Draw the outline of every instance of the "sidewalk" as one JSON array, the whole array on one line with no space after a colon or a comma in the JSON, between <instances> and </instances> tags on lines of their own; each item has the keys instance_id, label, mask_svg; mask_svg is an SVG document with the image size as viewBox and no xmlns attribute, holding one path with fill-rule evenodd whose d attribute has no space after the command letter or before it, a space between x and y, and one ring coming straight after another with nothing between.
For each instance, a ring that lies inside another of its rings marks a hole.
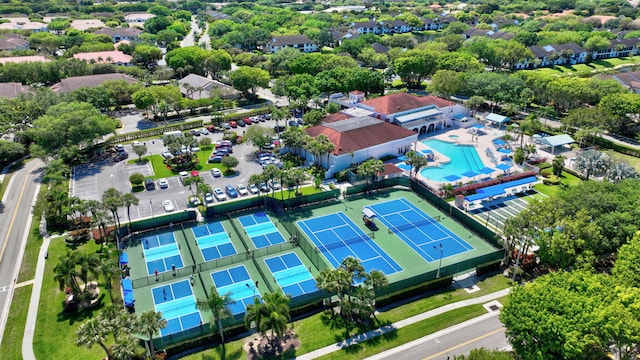
<instances>
[{"instance_id":1,"label":"sidewalk","mask_svg":"<svg viewBox=\"0 0 640 360\"><path fill-rule=\"evenodd\" d=\"M411 317L377 329L367 332L319 349L309 353L296 357L296 359L303 360L311 360L338 351L351 345L357 344L384 334L391 331L416 323L434 316L442 314L449 311L476 304L482 304L498 298L506 296L511 290L507 288L490 294L449 304Z\"/></svg>"}]
</instances>

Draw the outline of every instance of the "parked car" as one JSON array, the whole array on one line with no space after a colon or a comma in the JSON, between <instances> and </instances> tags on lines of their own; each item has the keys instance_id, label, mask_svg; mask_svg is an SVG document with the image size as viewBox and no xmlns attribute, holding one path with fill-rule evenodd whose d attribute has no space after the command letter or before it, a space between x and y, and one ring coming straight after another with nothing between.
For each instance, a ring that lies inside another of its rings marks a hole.
<instances>
[{"instance_id":1,"label":"parked car","mask_svg":"<svg viewBox=\"0 0 640 360\"><path fill-rule=\"evenodd\" d=\"M277 133L283 132L287 129L285 128L287 127L279 125L274 127L274 131Z\"/></svg>"},{"instance_id":2,"label":"parked car","mask_svg":"<svg viewBox=\"0 0 640 360\"><path fill-rule=\"evenodd\" d=\"M199 152L201 149L197 146L193 146L191 147L190 148L190 149L192 153Z\"/></svg>"},{"instance_id":3,"label":"parked car","mask_svg":"<svg viewBox=\"0 0 640 360\"><path fill-rule=\"evenodd\" d=\"M248 195L248 191L245 185L241 184L237 184L237 190L239 195L242 196Z\"/></svg>"},{"instance_id":4,"label":"parked car","mask_svg":"<svg viewBox=\"0 0 640 360\"><path fill-rule=\"evenodd\" d=\"M250 118L250 119L252 122L252 123L256 124L260 122L260 118L262 117L258 116L255 116Z\"/></svg>"},{"instance_id":5,"label":"parked car","mask_svg":"<svg viewBox=\"0 0 640 360\"><path fill-rule=\"evenodd\" d=\"M265 122L267 120L267 116L265 115L261 115L257 116L258 121L261 122Z\"/></svg>"},{"instance_id":6,"label":"parked car","mask_svg":"<svg viewBox=\"0 0 640 360\"><path fill-rule=\"evenodd\" d=\"M166 178L162 178L158 180L158 184L159 188L164 189L164 188L168 188L168 182Z\"/></svg>"},{"instance_id":7,"label":"parked car","mask_svg":"<svg viewBox=\"0 0 640 360\"><path fill-rule=\"evenodd\" d=\"M215 190L214 188L214 194L215 198L219 201L223 201L227 199L227 198L224 192L220 188L216 188Z\"/></svg>"},{"instance_id":8,"label":"parked car","mask_svg":"<svg viewBox=\"0 0 640 360\"><path fill-rule=\"evenodd\" d=\"M151 178L146 178L144 183L145 185L145 189L148 190L154 190L155 188L155 183L153 179Z\"/></svg>"},{"instance_id":9,"label":"parked car","mask_svg":"<svg viewBox=\"0 0 640 360\"><path fill-rule=\"evenodd\" d=\"M199 130L195 129L194 129L190 131L191 135L196 136L200 136L201 134Z\"/></svg>"},{"instance_id":10,"label":"parked car","mask_svg":"<svg viewBox=\"0 0 640 360\"><path fill-rule=\"evenodd\" d=\"M208 192L205 195L205 202L208 203L213 203L214 199L212 194Z\"/></svg>"},{"instance_id":11,"label":"parked car","mask_svg":"<svg viewBox=\"0 0 640 360\"><path fill-rule=\"evenodd\" d=\"M142 144L138 141L132 141L131 146L134 147L141 146Z\"/></svg>"},{"instance_id":12,"label":"parked car","mask_svg":"<svg viewBox=\"0 0 640 360\"><path fill-rule=\"evenodd\" d=\"M267 192L269 191L269 187L266 182L262 182L258 184L259 189L263 192Z\"/></svg>"},{"instance_id":13,"label":"parked car","mask_svg":"<svg viewBox=\"0 0 640 360\"><path fill-rule=\"evenodd\" d=\"M193 195L189 197L189 203L193 206L197 206L202 204L200 199L199 198L199 197Z\"/></svg>"},{"instance_id":14,"label":"parked car","mask_svg":"<svg viewBox=\"0 0 640 360\"><path fill-rule=\"evenodd\" d=\"M175 210L175 207L172 201L170 200L166 200L162 202L164 209L167 212L171 212Z\"/></svg>"},{"instance_id":15,"label":"parked car","mask_svg":"<svg viewBox=\"0 0 640 360\"><path fill-rule=\"evenodd\" d=\"M208 160L209 163L220 163L224 156L215 154L211 156L210 156Z\"/></svg>"},{"instance_id":16,"label":"parked car","mask_svg":"<svg viewBox=\"0 0 640 360\"><path fill-rule=\"evenodd\" d=\"M244 118L243 120L244 124L249 125L253 124L253 122L251 118Z\"/></svg>"},{"instance_id":17,"label":"parked car","mask_svg":"<svg viewBox=\"0 0 640 360\"><path fill-rule=\"evenodd\" d=\"M197 177L199 176L199 172L196 170L192 170L191 173L191 177Z\"/></svg>"},{"instance_id":18,"label":"parked car","mask_svg":"<svg viewBox=\"0 0 640 360\"><path fill-rule=\"evenodd\" d=\"M115 151L118 152L125 152L125 150L124 146L120 144L116 144L114 147Z\"/></svg>"},{"instance_id":19,"label":"parked car","mask_svg":"<svg viewBox=\"0 0 640 360\"><path fill-rule=\"evenodd\" d=\"M275 180L273 180L269 182L270 187L274 190L280 190L281 188L281 186L279 182Z\"/></svg>"},{"instance_id":20,"label":"parked car","mask_svg":"<svg viewBox=\"0 0 640 360\"><path fill-rule=\"evenodd\" d=\"M304 122L302 118L298 118L300 119L297 119L297 123L301 126L304 125Z\"/></svg>"},{"instance_id":21,"label":"parked car","mask_svg":"<svg viewBox=\"0 0 640 360\"><path fill-rule=\"evenodd\" d=\"M222 176L222 172L217 168L213 168L212 170L211 168L211 173L213 177L220 177Z\"/></svg>"},{"instance_id":22,"label":"parked car","mask_svg":"<svg viewBox=\"0 0 640 360\"><path fill-rule=\"evenodd\" d=\"M246 124L243 120L239 120L238 122L237 120L237 125L241 127L245 127L246 125Z\"/></svg>"},{"instance_id":23,"label":"parked car","mask_svg":"<svg viewBox=\"0 0 640 360\"><path fill-rule=\"evenodd\" d=\"M161 152L161 156L166 159L170 159L173 158L173 154L168 150L165 150Z\"/></svg>"},{"instance_id":24,"label":"parked car","mask_svg":"<svg viewBox=\"0 0 640 360\"><path fill-rule=\"evenodd\" d=\"M234 198L238 197L238 193L236 189L235 189L233 185L226 185L225 187L225 191L230 198Z\"/></svg>"},{"instance_id":25,"label":"parked car","mask_svg":"<svg viewBox=\"0 0 640 360\"><path fill-rule=\"evenodd\" d=\"M227 130L231 128L231 127L230 123L225 122L220 124L220 125L226 129L227 129Z\"/></svg>"},{"instance_id":26,"label":"parked car","mask_svg":"<svg viewBox=\"0 0 640 360\"><path fill-rule=\"evenodd\" d=\"M189 173L186 171L182 171L180 172L179 173L179 177L180 181L183 183L184 186L184 182L188 177L189 179Z\"/></svg>"},{"instance_id":27,"label":"parked car","mask_svg":"<svg viewBox=\"0 0 640 360\"><path fill-rule=\"evenodd\" d=\"M125 151L124 151L116 154L113 159L116 163L117 162L127 159L129 156L127 152Z\"/></svg>"},{"instance_id":28,"label":"parked car","mask_svg":"<svg viewBox=\"0 0 640 360\"><path fill-rule=\"evenodd\" d=\"M253 194L258 194L260 191L256 185L254 184L249 184L249 188L248 188L250 193Z\"/></svg>"},{"instance_id":29,"label":"parked car","mask_svg":"<svg viewBox=\"0 0 640 360\"><path fill-rule=\"evenodd\" d=\"M288 122L288 126L292 127L296 127L299 126L298 122L294 120L289 120Z\"/></svg>"},{"instance_id":30,"label":"parked car","mask_svg":"<svg viewBox=\"0 0 640 360\"><path fill-rule=\"evenodd\" d=\"M203 128L199 130L200 134L203 135L209 135L209 132L207 128Z\"/></svg>"},{"instance_id":31,"label":"parked car","mask_svg":"<svg viewBox=\"0 0 640 360\"><path fill-rule=\"evenodd\" d=\"M233 128L237 128L238 126L237 122L235 121L230 121L229 124L230 127Z\"/></svg>"}]
</instances>

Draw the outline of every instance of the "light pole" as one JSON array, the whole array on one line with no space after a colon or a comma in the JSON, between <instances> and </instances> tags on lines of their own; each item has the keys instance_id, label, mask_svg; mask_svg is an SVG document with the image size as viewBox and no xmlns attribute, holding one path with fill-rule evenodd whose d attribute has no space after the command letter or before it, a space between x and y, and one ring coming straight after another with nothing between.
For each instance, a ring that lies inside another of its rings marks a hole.
<instances>
[{"instance_id":1,"label":"light pole","mask_svg":"<svg viewBox=\"0 0 640 360\"><path fill-rule=\"evenodd\" d=\"M439 247L435 246L432 247L436 250L439 250L440 252L439 264L436 276L436 278L439 278L440 276L441 267L442 263L443 251L443 246L440 242Z\"/></svg>"},{"instance_id":2,"label":"light pole","mask_svg":"<svg viewBox=\"0 0 640 360\"><path fill-rule=\"evenodd\" d=\"M150 207L152 214L152 218L154 218L154 213L152 205L152 199L149 199Z\"/></svg>"}]
</instances>

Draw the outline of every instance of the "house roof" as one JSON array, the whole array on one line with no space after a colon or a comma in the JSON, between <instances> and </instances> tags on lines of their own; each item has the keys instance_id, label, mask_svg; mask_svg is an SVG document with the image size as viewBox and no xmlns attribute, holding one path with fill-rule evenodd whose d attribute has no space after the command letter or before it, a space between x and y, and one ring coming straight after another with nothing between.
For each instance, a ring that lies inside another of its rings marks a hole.
<instances>
[{"instance_id":1,"label":"house roof","mask_svg":"<svg viewBox=\"0 0 640 360\"><path fill-rule=\"evenodd\" d=\"M575 141L570 135L566 134L559 134L561 135L557 135L548 137L544 137L537 139L541 142L546 145L553 147L561 145L570 144L575 142Z\"/></svg>"},{"instance_id":2,"label":"house roof","mask_svg":"<svg viewBox=\"0 0 640 360\"><path fill-rule=\"evenodd\" d=\"M0 63L4 64L9 63L16 63L37 62L50 62L51 60L44 57L44 56L35 55L33 56L26 56L12 57L8 57L0 58Z\"/></svg>"},{"instance_id":3,"label":"house roof","mask_svg":"<svg viewBox=\"0 0 640 360\"><path fill-rule=\"evenodd\" d=\"M501 31L497 31L487 35L490 38L495 39L499 39L510 40L514 38L516 34Z\"/></svg>"},{"instance_id":4,"label":"house roof","mask_svg":"<svg viewBox=\"0 0 640 360\"><path fill-rule=\"evenodd\" d=\"M187 94L187 88L183 85L187 84L191 85L195 90L189 95L193 99L206 98L210 97L212 91L219 90L223 98L238 97L241 93L241 92L226 84L195 74L189 74L178 81L180 88L183 93Z\"/></svg>"},{"instance_id":5,"label":"house roof","mask_svg":"<svg viewBox=\"0 0 640 360\"><path fill-rule=\"evenodd\" d=\"M27 91L25 87L20 83L12 82L7 83L0 83L0 98L17 98L19 94Z\"/></svg>"},{"instance_id":6,"label":"house roof","mask_svg":"<svg viewBox=\"0 0 640 360\"><path fill-rule=\"evenodd\" d=\"M405 115L396 117L394 120L401 124L415 120L423 118L431 117L436 115L440 115L443 113L438 109L432 106L432 108Z\"/></svg>"},{"instance_id":7,"label":"house roof","mask_svg":"<svg viewBox=\"0 0 640 360\"><path fill-rule=\"evenodd\" d=\"M324 122L328 123L345 120L350 118L352 117L348 115L343 113L338 112L338 113L329 114L325 116L322 120Z\"/></svg>"},{"instance_id":8,"label":"house roof","mask_svg":"<svg viewBox=\"0 0 640 360\"><path fill-rule=\"evenodd\" d=\"M392 175L390 174L402 173L405 171L401 169L394 164L392 163L385 163L383 172L378 175L379 176Z\"/></svg>"},{"instance_id":9,"label":"house roof","mask_svg":"<svg viewBox=\"0 0 640 360\"><path fill-rule=\"evenodd\" d=\"M304 35L294 35L290 36L274 36L270 42L270 45L275 46L280 46L300 44L315 44L315 42Z\"/></svg>"},{"instance_id":10,"label":"house roof","mask_svg":"<svg viewBox=\"0 0 640 360\"><path fill-rule=\"evenodd\" d=\"M112 51L92 52L74 54L73 57L77 59L84 60L89 62L94 61L97 63L130 63L133 57L122 52L117 50ZM112 61L108 61L109 58Z\"/></svg>"},{"instance_id":11,"label":"house roof","mask_svg":"<svg viewBox=\"0 0 640 360\"><path fill-rule=\"evenodd\" d=\"M52 91L63 94L73 91L79 88L88 87L96 87L102 85L105 81L112 80L124 80L130 83L136 83L139 81L129 75L118 73L111 73L109 74L104 74L83 76L71 77L62 80L51 87Z\"/></svg>"},{"instance_id":12,"label":"house roof","mask_svg":"<svg viewBox=\"0 0 640 360\"><path fill-rule=\"evenodd\" d=\"M98 19L76 19L78 20L73 20L70 25L70 27L79 30L83 31L96 28L101 28L106 27L105 23L102 21Z\"/></svg>"},{"instance_id":13,"label":"house roof","mask_svg":"<svg viewBox=\"0 0 640 360\"><path fill-rule=\"evenodd\" d=\"M613 75L606 75L601 78L607 79L611 78L617 81L627 88L635 88L634 84L640 81L640 72L626 72L622 73L618 73Z\"/></svg>"},{"instance_id":14,"label":"house roof","mask_svg":"<svg viewBox=\"0 0 640 360\"><path fill-rule=\"evenodd\" d=\"M137 37L143 31L137 28L127 27L123 27L107 28L109 27L97 30L92 33L97 34L106 34L112 37L117 35L129 37Z\"/></svg>"},{"instance_id":15,"label":"house roof","mask_svg":"<svg viewBox=\"0 0 640 360\"><path fill-rule=\"evenodd\" d=\"M323 124L305 129L308 135L312 137L316 137L322 134L326 135L336 147L333 155L342 155L379 145L417 135L415 132L403 128L368 116L351 118L346 120Z\"/></svg>"},{"instance_id":16,"label":"house roof","mask_svg":"<svg viewBox=\"0 0 640 360\"><path fill-rule=\"evenodd\" d=\"M389 21L386 21L382 23L388 27L395 27L408 26L408 25L405 21L399 20L393 20Z\"/></svg>"},{"instance_id":17,"label":"house roof","mask_svg":"<svg viewBox=\"0 0 640 360\"><path fill-rule=\"evenodd\" d=\"M462 33L467 37L486 36L487 34L491 32L491 30L489 29L485 29L471 28L467 30Z\"/></svg>"},{"instance_id":18,"label":"house roof","mask_svg":"<svg viewBox=\"0 0 640 360\"><path fill-rule=\"evenodd\" d=\"M529 48L533 55L538 58L543 58L557 52L560 52L564 50L568 50L575 54L579 54L587 51L580 46L574 43L568 43L566 44L558 44L542 46L536 46L538 45L530 46Z\"/></svg>"},{"instance_id":19,"label":"house roof","mask_svg":"<svg viewBox=\"0 0 640 360\"><path fill-rule=\"evenodd\" d=\"M371 44L371 48L377 53L380 54L384 54L388 53L389 49L389 48L381 44L376 42L376 43Z\"/></svg>"},{"instance_id":20,"label":"house roof","mask_svg":"<svg viewBox=\"0 0 640 360\"><path fill-rule=\"evenodd\" d=\"M147 20L151 18L154 18L156 15L150 13L140 12L133 12L129 13L125 13L125 21L143 20Z\"/></svg>"},{"instance_id":21,"label":"house roof","mask_svg":"<svg viewBox=\"0 0 640 360\"><path fill-rule=\"evenodd\" d=\"M353 25L354 28L373 28L378 27L378 23L374 21L370 21L366 22L354 22Z\"/></svg>"},{"instance_id":22,"label":"house roof","mask_svg":"<svg viewBox=\"0 0 640 360\"><path fill-rule=\"evenodd\" d=\"M4 37L0 37L0 50L12 50L20 48L27 48L29 47L29 43L26 39L22 38L14 37L8 37L2 36Z\"/></svg>"},{"instance_id":23,"label":"house roof","mask_svg":"<svg viewBox=\"0 0 640 360\"><path fill-rule=\"evenodd\" d=\"M501 124L509 121L511 119L508 117L493 113L489 113L485 118L487 120Z\"/></svg>"},{"instance_id":24,"label":"house roof","mask_svg":"<svg viewBox=\"0 0 640 360\"><path fill-rule=\"evenodd\" d=\"M440 108L454 105L454 103L450 101L430 95L428 96L420 97L406 93L397 93L394 94L383 96L373 99L364 101L360 103L368 106L373 107L374 111L378 113L387 115L410 110L430 105L434 105Z\"/></svg>"}]
</instances>

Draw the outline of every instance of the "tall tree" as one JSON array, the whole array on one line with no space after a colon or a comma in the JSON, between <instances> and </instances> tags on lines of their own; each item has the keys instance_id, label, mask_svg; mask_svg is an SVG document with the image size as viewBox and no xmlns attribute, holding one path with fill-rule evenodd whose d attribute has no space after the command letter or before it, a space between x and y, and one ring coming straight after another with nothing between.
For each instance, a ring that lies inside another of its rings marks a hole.
<instances>
[{"instance_id":1,"label":"tall tree","mask_svg":"<svg viewBox=\"0 0 640 360\"><path fill-rule=\"evenodd\" d=\"M108 331L106 331L106 327L101 322L101 318L97 317L88 320L79 327L76 333L77 335L77 345L81 345L90 347L96 344L102 348L106 354L107 359L112 359L111 354L105 343L108 337Z\"/></svg>"},{"instance_id":2,"label":"tall tree","mask_svg":"<svg viewBox=\"0 0 640 360\"><path fill-rule=\"evenodd\" d=\"M153 340L154 335L167 326L167 322L162 316L162 314L153 310L149 310L140 314L137 324L137 329L141 332L148 336L148 342L151 356L155 355L155 350Z\"/></svg>"},{"instance_id":3,"label":"tall tree","mask_svg":"<svg viewBox=\"0 0 640 360\"><path fill-rule=\"evenodd\" d=\"M224 353L225 343L223 321L224 320L232 316L229 306L230 304L234 303L229 294L220 296L217 292L215 287L210 288L210 296L206 299L197 299L196 304L197 308L203 311L207 311L211 313L210 326L211 330L217 328L220 336Z\"/></svg>"},{"instance_id":4,"label":"tall tree","mask_svg":"<svg viewBox=\"0 0 640 360\"><path fill-rule=\"evenodd\" d=\"M271 293L265 293L264 298L265 317L262 324L266 329L271 329L271 341L277 348L280 343L280 340L286 331L288 321L290 320L289 305L290 299L280 292L273 292Z\"/></svg>"}]
</instances>

